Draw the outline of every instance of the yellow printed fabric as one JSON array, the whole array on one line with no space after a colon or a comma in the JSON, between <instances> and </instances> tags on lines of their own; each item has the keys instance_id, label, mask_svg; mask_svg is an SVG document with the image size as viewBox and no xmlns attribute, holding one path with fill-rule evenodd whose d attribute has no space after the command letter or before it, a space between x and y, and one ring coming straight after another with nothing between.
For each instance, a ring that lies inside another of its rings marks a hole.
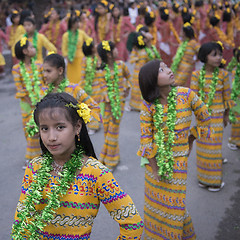
<instances>
[{"instance_id":1,"label":"yellow printed fabric","mask_svg":"<svg viewBox=\"0 0 240 240\"><path fill-rule=\"evenodd\" d=\"M119 135L119 127L122 115L124 110L125 100L125 95L126 91L129 87L128 81L130 77L129 71L125 63L121 61L115 61L118 65L119 90L120 96L121 112L121 116L119 119L115 119L112 114L111 109L110 103L108 95L108 91L105 79L106 70L97 73L100 75L103 82L102 85L102 91L103 101L105 104L103 120L104 132L104 144L100 154L99 161L105 164L108 168L112 169L117 166L120 160L119 147L118 139ZM111 70L111 79L113 79L115 71Z\"/></svg>"},{"instance_id":2,"label":"yellow printed fabric","mask_svg":"<svg viewBox=\"0 0 240 240\"><path fill-rule=\"evenodd\" d=\"M14 28L14 26L9 26L10 30L9 36L9 40L8 44L11 49L12 53L12 56L15 57L15 46L16 42L20 40L23 35L24 33L25 35L25 30L23 26L24 25L18 25L17 28Z\"/></svg>"},{"instance_id":3,"label":"yellow printed fabric","mask_svg":"<svg viewBox=\"0 0 240 240\"><path fill-rule=\"evenodd\" d=\"M100 104L101 100L101 85L98 78L99 76L99 74L97 74L97 70L96 68L95 76L92 83L92 92L90 96L94 99L93 100L99 104ZM79 83L80 86L83 90L85 86L86 66L86 57L84 57L82 61L82 69L81 80ZM90 123L88 123L88 128L94 130L99 130L100 126L100 121L99 121L92 119ZM92 60L93 62L93 57Z\"/></svg>"},{"instance_id":4,"label":"yellow printed fabric","mask_svg":"<svg viewBox=\"0 0 240 240\"><path fill-rule=\"evenodd\" d=\"M84 103L88 105L88 106L91 110L91 122L93 119L100 122L100 108L99 106L86 92L77 84L70 83L65 89L64 91L72 96L80 103ZM44 86L41 90L41 95L42 97L45 96L48 90L48 87Z\"/></svg>"},{"instance_id":5,"label":"yellow printed fabric","mask_svg":"<svg viewBox=\"0 0 240 240\"><path fill-rule=\"evenodd\" d=\"M171 180L166 180L156 181L153 175L150 165L145 165L145 194L144 217L145 231L144 239L150 239L154 240L163 239L167 240L178 239L196 239L191 218L186 208L185 202L186 196L187 165L189 150L188 139L193 111L199 123L198 127L206 130L206 135L209 135L210 123L211 119L205 105L193 91L188 88L177 87L176 107L175 138L173 149L174 164L173 169L173 176ZM154 125L153 117L156 111L156 106L143 100L142 109L140 114L141 136L141 144L138 152L138 156L149 159L155 157L157 153L156 138L157 130ZM168 106L163 104L163 121L162 128L165 136L168 136L168 130L166 125Z\"/></svg>"},{"instance_id":6,"label":"yellow printed fabric","mask_svg":"<svg viewBox=\"0 0 240 240\"><path fill-rule=\"evenodd\" d=\"M221 186L222 178L222 159L223 161L222 152L223 124L223 116L225 109L231 108L233 104L230 98L230 85L228 72L221 69L219 69L218 81L217 83L216 90L212 104L210 107L212 109L211 118L212 118L211 125L211 129L214 131L210 138L202 137L198 138L196 143L197 147L197 173L198 181L203 184L208 186L217 187ZM197 94L199 94L199 77L200 71L195 71L197 72L193 72L191 82L191 89ZM210 85L212 82L212 75L205 75L204 94L205 92L204 102L207 103L210 90Z\"/></svg>"},{"instance_id":7,"label":"yellow printed fabric","mask_svg":"<svg viewBox=\"0 0 240 240\"><path fill-rule=\"evenodd\" d=\"M37 136L29 137L26 132L25 128L31 117L31 114L35 107L36 106L31 106L26 99L27 98L29 97L29 93L26 89L25 83L24 82L23 77L20 71L20 66L21 65L17 64L13 66L12 71L13 78L16 86L16 98L20 98L20 105L21 109L22 119L23 128L27 142L27 147L25 156L26 160L30 160L37 156L41 154L41 151L39 141L39 137ZM43 73L42 64L39 62L35 62L36 65L38 70L39 75L39 79L42 85L43 79ZM31 67L32 66L26 66L26 69L32 82L32 86L34 85L33 80L33 73Z\"/></svg>"},{"instance_id":8,"label":"yellow printed fabric","mask_svg":"<svg viewBox=\"0 0 240 240\"><path fill-rule=\"evenodd\" d=\"M87 40L89 37L84 31L80 30L78 30L79 32L77 46L75 57L74 56L73 62L68 61L67 66L67 76L69 80L73 83L78 83L81 81L81 77L82 67L81 68L83 56L82 48L83 42ZM67 58L68 54L68 37L69 33L67 32L66 31L63 35L62 42L62 56L66 58Z\"/></svg>"},{"instance_id":9,"label":"yellow printed fabric","mask_svg":"<svg viewBox=\"0 0 240 240\"><path fill-rule=\"evenodd\" d=\"M190 81L193 69L194 69L195 63L194 56L196 56L198 52L200 46L198 42L194 39L189 41L186 47L186 49L182 58L180 62L177 70L175 74L175 81L176 85L181 86L189 87L190 85Z\"/></svg>"},{"instance_id":10,"label":"yellow printed fabric","mask_svg":"<svg viewBox=\"0 0 240 240\"><path fill-rule=\"evenodd\" d=\"M100 203L104 204L110 215L119 225L120 233L117 239L121 240L133 239L140 240L143 229L143 222L131 198L121 188L108 168L93 158L89 158L84 165L79 174L75 177L74 181L70 186L66 195L60 197L60 206L54 214L53 218L42 231L40 231L40 239L46 240L49 239L68 239L89 240L94 220L97 215L100 205ZM42 157L39 157L30 162L27 168L23 179L21 193L16 212L14 224L18 224L18 219L17 214L25 207L23 202L26 197L27 193L30 189L30 185L37 171L41 167ZM51 192L53 188L58 182L58 177L54 176L50 176L48 184L43 188L43 198L40 203L35 205L36 211L41 211L46 205L48 201L47 194Z\"/></svg>"},{"instance_id":11,"label":"yellow printed fabric","mask_svg":"<svg viewBox=\"0 0 240 240\"><path fill-rule=\"evenodd\" d=\"M236 112L234 112L236 120L236 122L231 124L231 137L229 138L229 142L238 146L239 148L240 146L240 114ZM236 72L236 70L235 68L232 72L232 80L234 81L235 76ZM238 96L238 99L240 99L240 96Z\"/></svg>"},{"instance_id":12,"label":"yellow printed fabric","mask_svg":"<svg viewBox=\"0 0 240 240\"><path fill-rule=\"evenodd\" d=\"M148 56L145 49L141 49L139 50L133 49L133 50L130 56L130 62L131 64L135 64L132 76L131 77L130 84L131 82L131 92L130 103L129 101L130 106L137 110L141 110L142 97L139 85L139 81L138 78L139 72L142 66L150 60L148 57Z\"/></svg>"}]
</instances>

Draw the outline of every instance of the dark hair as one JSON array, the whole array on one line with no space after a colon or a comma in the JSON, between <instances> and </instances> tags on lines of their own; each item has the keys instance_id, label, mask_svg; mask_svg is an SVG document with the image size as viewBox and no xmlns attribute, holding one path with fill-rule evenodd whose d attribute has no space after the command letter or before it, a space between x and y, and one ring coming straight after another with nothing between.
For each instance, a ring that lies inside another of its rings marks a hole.
<instances>
[{"instance_id":1,"label":"dark hair","mask_svg":"<svg viewBox=\"0 0 240 240\"><path fill-rule=\"evenodd\" d=\"M82 50L85 56L89 56L92 55L93 52L94 42L93 40L89 46L88 47L85 40L82 46Z\"/></svg>"},{"instance_id":2,"label":"dark hair","mask_svg":"<svg viewBox=\"0 0 240 240\"><path fill-rule=\"evenodd\" d=\"M132 41L132 45L138 48L138 49L142 49L146 47L146 44L142 45L139 44L138 37L141 36L142 36L144 40L144 37L142 33L140 32L136 32L133 36Z\"/></svg>"},{"instance_id":3,"label":"dark hair","mask_svg":"<svg viewBox=\"0 0 240 240\"><path fill-rule=\"evenodd\" d=\"M172 9L175 13L179 13L179 4L175 3L173 3L172 8Z\"/></svg>"},{"instance_id":4,"label":"dark hair","mask_svg":"<svg viewBox=\"0 0 240 240\"><path fill-rule=\"evenodd\" d=\"M25 19L26 18L31 16L32 15L32 11L28 9L25 9L21 11L20 15L20 19L19 24L22 25L23 25L23 23Z\"/></svg>"},{"instance_id":5,"label":"dark hair","mask_svg":"<svg viewBox=\"0 0 240 240\"><path fill-rule=\"evenodd\" d=\"M64 58L60 55L56 53L57 54L53 53L55 54L51 54L45 57L44 59L44 63L48 63L50 66L58 68L62 67L63 68L63 72L65 76L65 63Z\"/></svg>"},{"instance_id":6,"label":"dark hair","mask_svg":"<svg viewBox=\"0 0 240 240\"><path fill-rule=\"evenodd\" d=\"M236 58L239 63L240 61L240 48L238 48L240 47L236 48L233 50L233 54L235 58Z\"/></svg>"},{"instance_id":7,"label":"dark hair","mask_svg":"<svg viewBox=\"0 0 240 240\"><path fill-rule=\"evenodd\" d=\"M19 40L15 45L15 54L16 58L20 60L21 61L23 61L25 57L25 53L24 55L23 50L27 48L29 44L29 42L30 41L26 40L26 44L23 45L25 46L21 46L21 40Z\"/></svg>"},{"instance_id":8,"label":"dark hair","mask_svg":"<svg viewBox=\"0 0 240 240\"><path fill-rule=\"evenodd\" d=\"M139 75L139 84L143 99L148 102L154 103L153 102L160 97L160 90L157 83L158 83L158 76L159 68L161 61L156 59L151 61L150 61L143 66L140 70Z\"/></svg>"},{"instance_id":9,"label":"dark hair","mask_svg":"<svg viewBox=\"0 0 240 240\"><path fill-rule=\"evenodd\" d=\"M166 14L164 10L168 8L161 7L160 10L160 16L162 20L167 21L169 18L169 14Z\"/></svg>"},{"instance_id":10,"label":"dark hair","mask_svg":"<svg viewBox=\"0 0 240 240\"><path fill-rule=\"evenodd\" d=\"M210 17L210 24L213 26L215 26L219 23L220 19L215 16L211 16L213 17Z\"/></svg>"},{"instance_id":11,"label":"dark hair","mask_svg":"<svg viewBox=\"0 0 240 240\"><path fill-rule=\"evenodd\" d=\"M80 21L79 17L71 15L71 16L68 21L68 30L71 30L72 26L77 22Z\"/></svg>"},{"instance_id":12,"label":"dark hair","mask_svg":"<svg viewBox=\"0 0 240 240\"><path fill-rule=\"evenodd\" d=\"M138 15L144 15L145 16L146 11L146 7L142 6L141 5L138 9Z\"/></svg>"},{"instance_id":13,"label":"dark hair","mask_svg":"<svg viewBox=\"0 0 240 240\"><path fill-rule=\"evenodd\" d=\"M112 41L108 41L110 47L110 51L108 51L104 49L103 48L102 42L97 46L97 50L98 54L100 57L102 61L102 64L100 68L103 69L107 63L108 62L108 58L107 53L111 53L112 54L114 47L115 49L115 45Z\"/></svg>"},{"instance_id":14,"label":"dark hair","mask_svg":"<svg viewBox=\"0 0 240 240\"><path fill-rule=\"evenodd\" d=\"M76 148L78 146L80 146L84 151L84 152L87 156L91 156L95 158L96 158L95 152L87 131L86 125L82 118L78 115L77 110L76 108L66 106L66 105L71 103L76 106L77 106L78 102L76 99L69 94L65 92L61 92L63 93L50 93L44 97L41 101L37 103L36 108L34 111L34 120L38 127L39 125L39 116L42 111L47 108L60 108L64 109L66 113L65 116L67 120L71 122L74 127L80 119L82 126L80 133L80 140L79 142L78 137L76 134L75 139ZM48 151L46 147L43 143L40 134L40 145L43 153L49 152Z\"/></svg>"},{"instance_id":15,"label":"dark hair","mask_svg":"<svg viewBox=\"0 0 240 240\"><path fill-rule=\"evenodd\" d=\"M188 12L182 15L183 24L184 23L189 22L190 23L193 16L191 13Z\"/></svg>"},{"instance_id":16,"label":"dark hair","mask_svg":"<svg viewBox=\"0 0 240 240\"><path fill-rule=\"evenodd\" d=\"M187 38L191 39L195 38L194 29L193 30L192 26L188 26L186 27L183 26L183 30L184 33Z\"/></svg>"},{"instance_id":17,"label":"dark hair","mask_svg":"<svg viewBox=\"0 0 240 240\"><path fill-rule=\"evenodd\" d=\"M23 21L23 25L25 22L29 22L33 24L34 25L36 25L36 23L34 19L30 17L25 18Z\"/></svg>"},{"instance_id":18,"label":"dark hair","mask_svg":"<svg viewBox=\"0 0 240 240\"><path fill-rule=\"evenodd\" d=\"M113 13L114 9L117 8L119 9L120 12L120 8L118 5L114 5L114 6L111 11L111 14L115 24L118 23L119 20L121 16L121 11L120 13L119 11L119 16L117 16L117 19L114 18Z\"/></svg>"},{"instance_id":19,"label":"dark hair","mask_svg":"<svg viewBox=\"0 0 240 240\"><path fill-rule=\"evenodd\" d=\"M20 15L18 14L20 13L12 13L10 19L13 24L14 17L15 18Z\"/></svg>"},{"instance_id":20,"label":"dark hair","mask_svg":"<svg viewBox=\"0 0 240 240\"><path fill-rule=\"evenodd\" d=\"M231 20L231 9L229 14L228 10L227 12L227 8L226 11L225 9L223 13L223 18L222 18L224 22L230 22ZM229 9L231 8L228 8Z\"/></svg>"},{"instance_id":21,"label":"dark hair","mask_svg":"<svg viewBox=\"0 0 240 240\"><path fill-rule=\"evenodd\" d=\"M149 32L149 28L146 26L141 27L138 31L139 33L144 32Z\"/></svg>"},{"instance_id":22,"label":"dark hair","mask_svg":"<svg viewBox=\"0 0 240 240\"><path fill-rule=\"evenodd\" d=\"M204 43L200 48L198 54L198 58L201 62L206 63L207 61L207 56L213 51L217 52L215 51L219 50L222 53L223 50L221 45L216 42L206 42L208 43Z\"/></svg>"},{"instance_id":23,"label":"dark hair","mask_svg":"<svg viewBox=\"0 0 240 240\"><path fill-rule=\"evenodd\" d=\"M203 6L204 2L203 4L203 0L196 0L195 3L195 7L199 7Z\"/></svg>"},{"instance_id":24,"label":"dark hair","mask_svg":"<svg viewBox=\"0 0 240 240\"><path fill-rule=\"evenodd\" d=\"M152 18L150 13L148 12L146 12L145 15L144 21L147 26L150 26L153 22L154 24L155 18L156 20L155 13L153 18Z\"/></svg>"},{"instance_id":25,"label":"dark hair","mask_svg":"<svg viewBox=\"0 0 240 240\"><path fill-rule=\"evenodd\" d=\"M98 31L98 20L100 15L99 14L96 10L94 13L95 13L94 24L95 31ZM105 4L100 1L100 2L97 3L97 5L100 5L107 9L109 12L109 7L105 5Z\"/></svg>"}]
</instances>

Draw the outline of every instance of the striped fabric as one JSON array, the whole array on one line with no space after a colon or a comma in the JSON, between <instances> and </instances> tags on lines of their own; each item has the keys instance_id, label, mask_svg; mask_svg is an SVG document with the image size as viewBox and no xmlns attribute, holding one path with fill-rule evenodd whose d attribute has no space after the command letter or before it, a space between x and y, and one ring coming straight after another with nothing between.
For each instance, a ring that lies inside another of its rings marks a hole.
<instances>
[{"instance_id":1,"label":"striped fabric","mask_svg":"<svg viewBox=\"0 0 240 240\"><path fill-rule=\"evenodd\" d=\"M192 223L191 218L186 209L185 203L186 193L187 167L188 156L189 152L188 140L193 110L199 124L193 128L207 136L209 131L209 125L211 120L206 107L194 92L187 88L177 87L177 105L176 109L177 113L175 125L175 139L173 147L174 164L173 169L173 176L171 180L156 181L153 175L152 168L147 163L145 171L145 199L144 214L145 232L144 239L156 240L161 239L169 240L176 239L196 239ZM138 152L138 156L149 159L155 157L157 153L157 148L155 140L156 136L156 129L154 125L153 119L156 109L154 104L143 101L140 117L141 131L141 144ZM166 137L168 129L166 125L168 106L163 104L163 121L162 128Z\"/></svg>"},{"instance_id":2,"label":"striped fabric","mask_svg":"<svg viewBox=\"0 0 240 240\"><path fill-rule=\"evenodd\" d=\"M230 89L229 76L227 72L221 69L220 68L218 78L218 82L216 88L216 92L211 107L212 111L211 118L212 118L211 127L214 132L209 139L202 137L197 140L197 171L198 181L203 184L208 186L219 187L222 181L222 149L223 127L223 114L226 109L232 107L232 102L230 98ZM191 89L197 94L199 94L199 75L200 71L195 71L197 72L193 72L191 82ZM207 103L210 90L210 86L212 79L212 75L205 75L205 82L204 89L205 95L204 102Z\"/></svg>"},{"instance_id":3,"label":"striped fabric","mask_svg":"<svg viewBox=\"0 0 240 240\"><path fill-rule=\"evenodd\" d=\"M29 93L27 92L23 77L20 72L20 66L21 65L17 64L13 66L12 71L13 78L16 86L16 98L20 98L20 103L22 118L23 128L24 132L27 142L27 147L25 157L26 160L30 160L40 155L41 151L39 142L38 137L34 136L35 137L28 137L25 128L27 123L30 119L32 111L34 110L34 106L32 106L26 101L26 97L28 97ZM37 61L36 63L39 74L39 79L42 84L43 81L43 72L41 63ZM26 66L27 71L29 74L31 81L33 81L33 73L31 67L32 66Z\"/></svg>"},{"instance_id":4,"label":"striped fabric","mask_svg":"<svg viewBox=\"0 0 240 240\"><path fill-rule=\"evenodd\" d=\"M180 86L184 86L189 87L190 85L190 81L193 69L194 69L195 63L194 56L196 56L198 52L200 46L198 42L195 40L193 39L188 42L184 55L180 62L177 70L175 74L175 81L176 85Z\"/></svg>"},{"instance_id":5,"label":"striped fabric","mask_svg":"<svg viewBox=\"0 0 240 240\"><path fill-rule=\"evenodd\" d=\"M89 240L94 220L97 215L100 205L100 203L104 204L110 215L115 221L119 223L120 233L117 239L136 239L140 240L143 229L143 222L131 198L121 188L113 176L109 169L95 159L89 158L80 172L75 178L73 183L69 187L67 194L60 198L60 206L56 211L52 220L48 224L40 233L40 239L49 240L57 239L61 240L68 239ZM41 165L42 158L40 157L32 160L27 168L23 179L21 193L15 216L15 224L18 223L17 213L23 208L23 201L26 196L34 176ZM39 211L43 209L48 201L47 195L56 184L58 177L54 176L51 176L47 185L43 191L43 198L38 205L36 203L36 210Z\"/></svg>"}]
</instances>

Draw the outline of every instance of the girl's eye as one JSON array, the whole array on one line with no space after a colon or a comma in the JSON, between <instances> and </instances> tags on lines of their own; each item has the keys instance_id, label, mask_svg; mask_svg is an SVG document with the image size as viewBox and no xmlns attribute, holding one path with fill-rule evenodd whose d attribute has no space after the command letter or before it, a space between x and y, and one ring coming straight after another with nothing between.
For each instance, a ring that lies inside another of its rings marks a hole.
<instances>
[{"instance_id":1,"label":"girl's eye","mask_svg":"<svg viewBox=\"0 0 240 240\"><path fill-rule=\"evenodd\" d=\"M57 126L58 131L59 130L62 130L66 127L64 126L58 125L60 126Z\"/></svg>"},{"instance_id":2,"label":"girl's eye","mask_svg":"<svg viewBox=\"0 0 240 240\"><path fill-rule=\"evenodd\" d=\"M159 68L159 72L163 72L163 69L161 68Z\"/></svg>"},{"instance_id":3,"label":"girl's eye","mask_svg":"<svg viewBox=\"0 0 240 240\"><path fill-rule=\"evenodd\" d=\"M48 128L46 127L41 127L40 130L43 131L43 132L48 130Z\"/></svg>"}]
</instances>

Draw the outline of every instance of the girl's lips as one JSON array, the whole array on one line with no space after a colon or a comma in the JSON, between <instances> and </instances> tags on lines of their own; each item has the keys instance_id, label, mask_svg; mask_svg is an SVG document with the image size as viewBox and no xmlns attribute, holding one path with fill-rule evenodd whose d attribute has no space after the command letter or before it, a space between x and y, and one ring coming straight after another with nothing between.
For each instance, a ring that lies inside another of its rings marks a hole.
<instances>
[{"instance_id":1,"label":"girl's lips","mask_svg":"<svg viewBox=\"0 0 240 240\"><path fill-rule=\"evenodd\" d=\"M48 148L52 149L50 150L55 150L61 145L59 144L57 145L48 145Z\"/></svg>"}]
</instances>

